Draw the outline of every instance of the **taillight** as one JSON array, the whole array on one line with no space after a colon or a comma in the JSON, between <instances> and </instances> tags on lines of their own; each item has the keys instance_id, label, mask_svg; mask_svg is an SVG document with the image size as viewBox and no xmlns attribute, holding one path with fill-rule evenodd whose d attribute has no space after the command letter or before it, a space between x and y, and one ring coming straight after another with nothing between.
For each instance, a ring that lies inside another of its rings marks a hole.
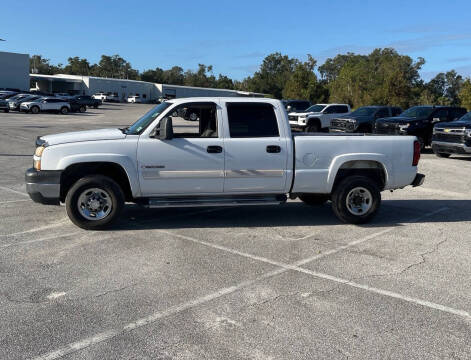
<instances>
[{"instance_id":1,"label":"taillight","mask_svg":"<svg viewBox=\"0 0 471 360\"><path fill-rule=\"evenodd\" d=\"M420 158L420 153L421 147L420 142L416 140L415 142L414 140L414 150L412 166L417 166L419 162Z\"/></svg>"}]
</instances>

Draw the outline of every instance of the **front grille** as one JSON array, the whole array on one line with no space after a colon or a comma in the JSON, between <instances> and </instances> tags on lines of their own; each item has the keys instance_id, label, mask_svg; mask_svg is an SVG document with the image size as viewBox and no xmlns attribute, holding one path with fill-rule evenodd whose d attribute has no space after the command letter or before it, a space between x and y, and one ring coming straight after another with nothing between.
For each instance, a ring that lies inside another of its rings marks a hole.
<instances>
[{"instance_id":1,"label":"front grille","mask_svg":"<svg viewBox=\"0 0 471 360\"><path fill-rule=\"evenodd\" d=\"M454 143L464 143L466 142L466 138L464 134L458 134L444 133L440 132L433 135L433 139L434 141L438 141Z\"/></svg>"},{"instance_id":2,"label":"front grille","mask_svg":"<svg viewBox=\"0 0 471 360\"><path fill-rule=\"evenodd\" d=\"M297 123L298 119L297 116L294 116L290 115L289 117L289 121L296 121Z\"/></svg>"},{"instance_id":3,"label":"front grille","mask_svg":"<svg viewBox=\"0 0 471 360\"><path fill-rule=\"evenodd\" d=\"M331 128L333 129L347 131L354 131L355 129L355 123L351 121L340 119L333 119L331 122Z\"/></svg>"},{"instance_id":4,"label":"front grille","mask_svg":"<svg viewBox=\"0 0 471 360\"><path fill-rule=\"evenodd\" d=\"M385 134L396 135L400 134L398 124L394 123L382 122L378 122L380 123L376 123L375 132L375 133L380 134Z\"/></svg>"}]
</instances>

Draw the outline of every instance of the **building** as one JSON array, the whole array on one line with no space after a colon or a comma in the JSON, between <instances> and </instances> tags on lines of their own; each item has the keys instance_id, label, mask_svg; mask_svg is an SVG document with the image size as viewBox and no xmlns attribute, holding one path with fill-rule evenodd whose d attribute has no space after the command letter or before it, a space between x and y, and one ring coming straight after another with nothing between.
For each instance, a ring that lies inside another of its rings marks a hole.
<instances>
[{"instance_id":1,"label":"building","mask_svg":"<svg viewBox=\"0 0 471 360\"><path fill-rule=\"evenodd\" d=\"M129 95L139 95L144 102L151 102L163 98L201 97L216 96L240 96L263 97L264 94L245 92L233 90L208 88L161 84L147 82L134 80L107 78L61 74L51 75L31 74L30 76L38 91L49 93L64 93L92 95L98 93L110 93L117 94L121 101L125 101Z\"/></svg>"},{"instance_id":2,"label":"building","mask_svg":"<svg viewBox=\"0 0 471 360\"><path fill-rule=\"evenodd\" d=\"M29 54L22 54L6 52L0 52L0 89L8 89L29 90L30 83L29 72Z\"/></svg>"}]
</instances>

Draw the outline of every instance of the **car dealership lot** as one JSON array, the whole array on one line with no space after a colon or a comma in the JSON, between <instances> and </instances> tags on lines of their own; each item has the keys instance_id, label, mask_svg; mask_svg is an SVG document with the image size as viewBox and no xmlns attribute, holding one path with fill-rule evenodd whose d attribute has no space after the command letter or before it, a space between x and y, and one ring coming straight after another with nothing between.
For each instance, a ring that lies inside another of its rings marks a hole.
<instances>
[{"instance_id":1,"label":"car dealership lot","mask_svg":"<svg viewBox=\"0 0 471 360\"><path fill-rule=\"evenodd\" d=\"M35 136L51 133L106 127L120 127L128 125L149 109L151 104L107 104L82 114L0 114L0 280L0 308L2 324L0 328L0 359L39 358L43 359L136 358L186 359L207 358L261 359L280 358L468 358L471 351L471 241L471 160L463 158L440 159L429 153L423 155L419 170L427 176L424 186L383 194L384 201L378 217L369 225L357 226L340 224L328 207L309 207L298 201L291 201L285 206L233 208L202 208L145 210L129 204L119 224L109 231L83 231L70 223L63 207L35 205L25 193L23 177L25 169L31 167Z\"/></svg>"}]
</instances>

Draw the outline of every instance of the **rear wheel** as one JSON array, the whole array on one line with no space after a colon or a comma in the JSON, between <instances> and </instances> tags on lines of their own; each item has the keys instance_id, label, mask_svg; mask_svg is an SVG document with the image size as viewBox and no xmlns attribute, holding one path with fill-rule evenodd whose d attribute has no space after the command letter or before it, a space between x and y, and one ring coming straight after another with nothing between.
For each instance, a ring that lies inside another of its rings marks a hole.
<instances>
[{"instance_id":1,"label":"rear wheel","mask_svg":"<svg viewBox=\"0 0 471 360\"><path fill-rule=\"evenodd\" d=\"M102 229L107 227L113 223L118 217L124 205L124 195L122 190L118 184L110 178L102 175L96 175L92 176L87 176L78 180L70 189L67 193L66 200L66 210L69 217L74 224L84 229Z\"/></svg>"},{"instance_id":2,"label":"rear wheel","mask_svg":"<svg viewBox=\"0 0 471 360\"><path fill-rule=\"evenodd\" d=\"M31 109L31 113L36 114L37 114L41 111L40 110L38 106L33 106Z\"/></svg>"},{"instance_id":3,"label":"rear wheel","mask_svg":"<svg viewBox=\"0 0 471 360\"><path fill-rule=\"evenodd\" d=\"M315 206L317 206L322 205L328 201L330 197L329 195L319 194L301 194L303 195L299 195L299 199L308 205Z\"/></svg>"},{"instance_id":4,"label":"rear wheel","mask_svg":"<svg viewBox=\"0 0 471 360\"><path fill-rule=\"evenodd\" d=\"M381 200L380 190L377 184L373 179L366 176L351 176L342 180L336 187L332 195L332 207L335 214L340 220L346 223L359 224L365 223L372 219L376 214L379 208Z\"/></svg>"},{"instance_id":5,"label":"rear wheel","mask_svg":"<svg viewBox=\"0 0 471 360\"><path fill-rule=\"evenodd\" d=\"M79 112L82 113L86 112L86 106L85 105L81 105L79 109Z\"/></svg>"}]
</instances>

